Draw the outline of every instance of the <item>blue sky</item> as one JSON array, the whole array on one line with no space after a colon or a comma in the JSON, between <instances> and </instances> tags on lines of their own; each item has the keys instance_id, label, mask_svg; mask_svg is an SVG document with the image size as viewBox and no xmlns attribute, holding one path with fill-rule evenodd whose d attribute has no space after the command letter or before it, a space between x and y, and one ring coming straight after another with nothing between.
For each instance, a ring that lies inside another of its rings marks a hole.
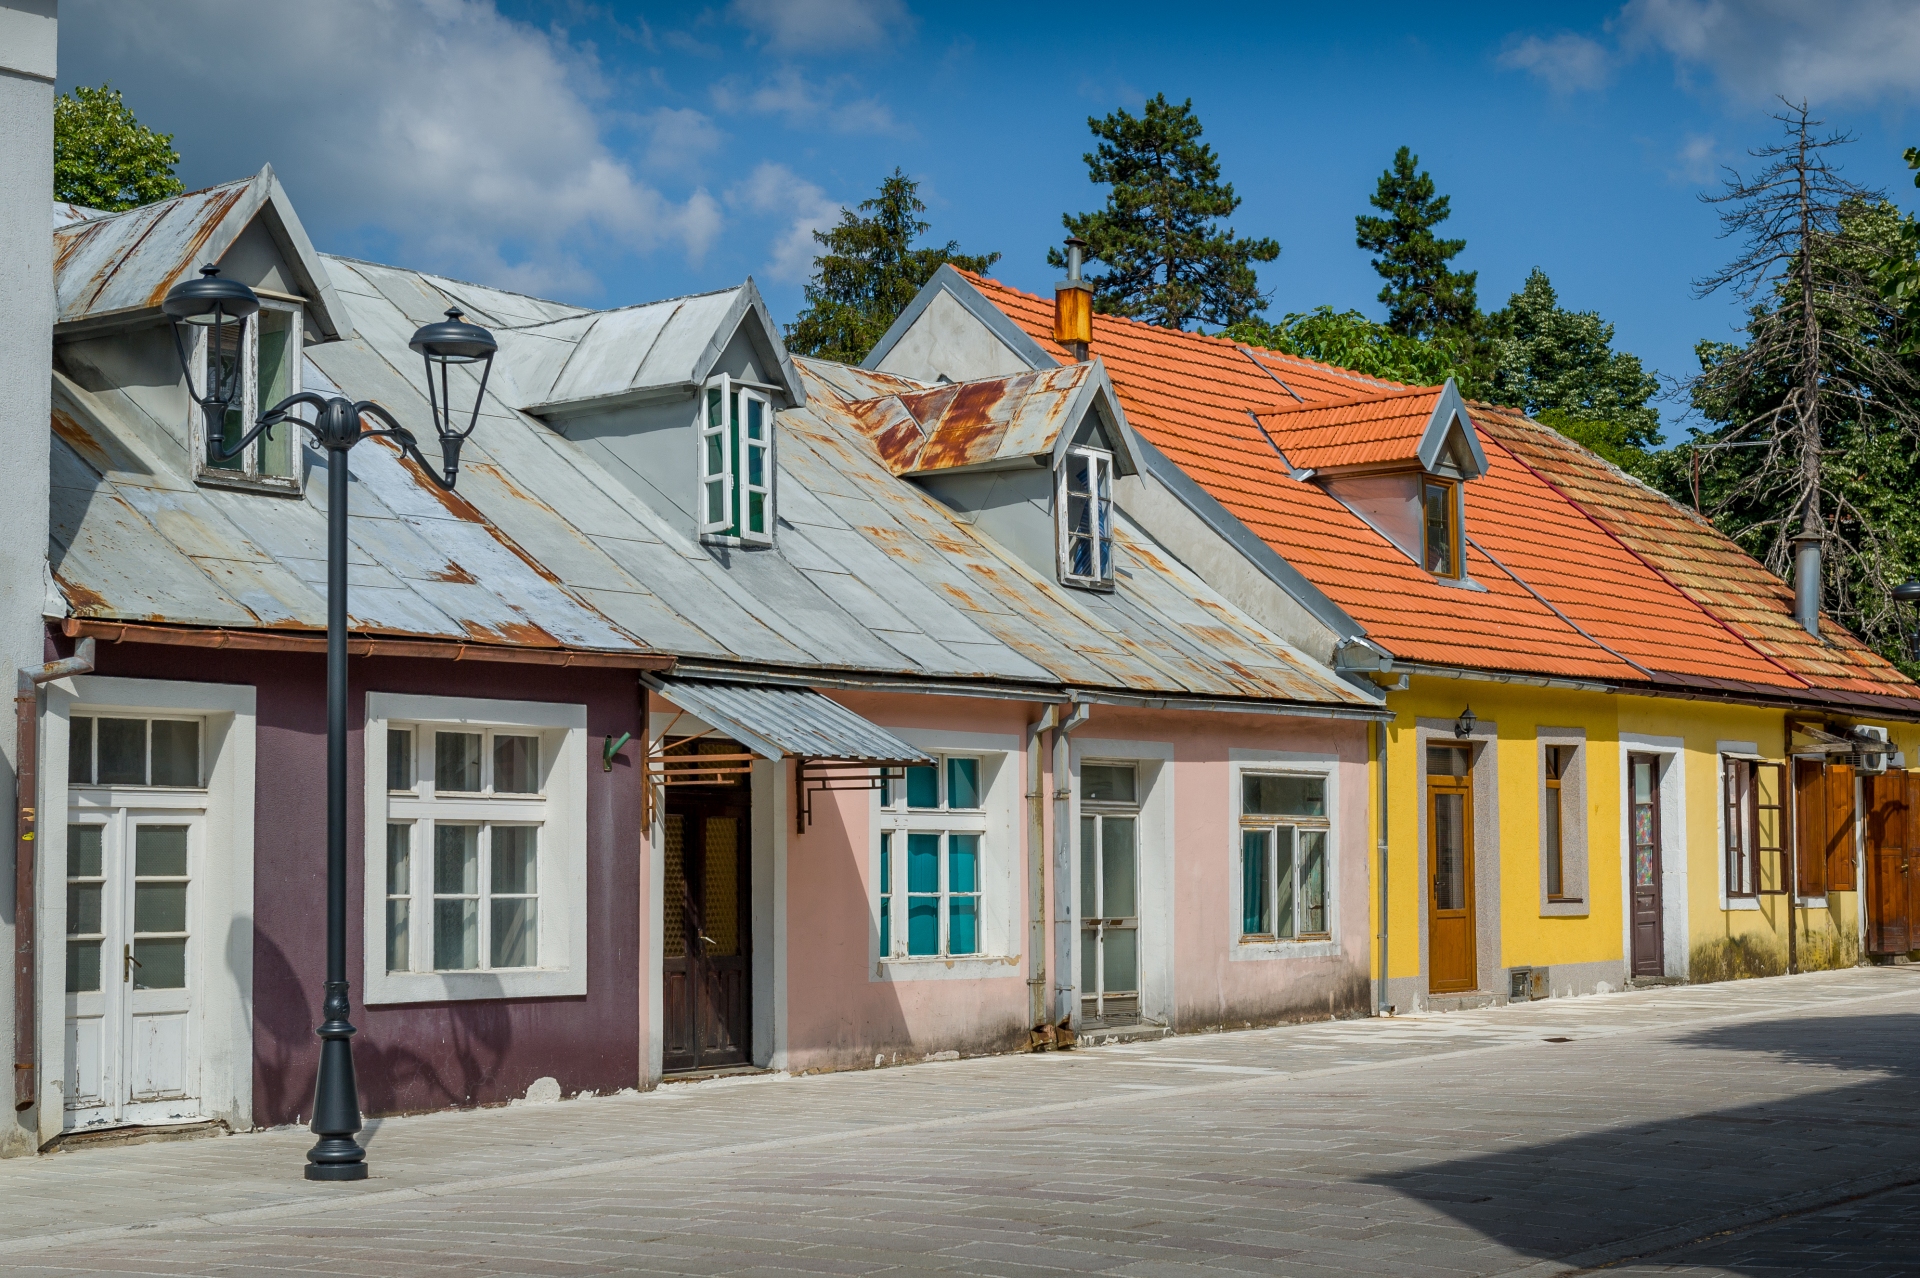
<instances>
[{"instance_id":1,"label":"blue sky","mask_svg":"<svg viewBox=\"0 0 1920 1278\"><path fill-rule=\"evenodd\" d=\"M1323 303L1380 314L1377 277L1353 239L1353 220L1397 145L1411 145L1454 205L1445 231L1468 241L1457 266L1479 270L1482 306L1496 307L1539 265L1571 308L1596 310L1618 326L1616 344L1670 377L1690 371L1692 343L1738 322L1733 299L1695 300L1689 284L1730 254L1699 194L1715 184L1715 169L1775 135L1773 94L1806 95L1832 127L1859 135L1844 156L1849 175L1917 206L1900 151L1920 141L1920 6L1886 0L1636 0L1624 5L1485 5L1441 18L1435 5L934 5L892 0L771 0L639 5L531 0L420 0L416 3L65 0L60 84L114 82L146 124L175 134L190 187L228 179L273 162L321 249L424 267L586 304L613 305L724 286L752 274L783 321L798 310L815 228L866 195L897 165L919 180L935 238L1005 255L995 274L1031 291L1051 289L1044 251L1061 236L1060 215L1100 203L1080 157L1091 145L1085 119L1160 93L1191 99L1243 202L1234 227L1280 240L1284 253L1260 273L1274 315ZM251 71L235 94L201 89Z\"/></svg>"}]
</instances>

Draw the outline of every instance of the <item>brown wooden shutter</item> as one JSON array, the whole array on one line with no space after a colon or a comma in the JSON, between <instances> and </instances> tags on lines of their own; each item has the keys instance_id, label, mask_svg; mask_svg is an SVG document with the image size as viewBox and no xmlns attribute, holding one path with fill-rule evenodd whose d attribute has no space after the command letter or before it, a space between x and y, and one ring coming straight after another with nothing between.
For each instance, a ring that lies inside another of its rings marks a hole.
<instances>
[{"instance_id":1,"label":"brown wooden shutter","mask_svg":"<svg viewBox=\"0 0 1920 1278\"><path fill-rule=\"evenodd\" d=\"M1920 905L1920 771L1908 771L1904 774L1906 801L1904 851L1904 866L1907 877L1904 911L1908 926L1907 941L1910 947L1920 947Z\"/></svg>"},{"instance_id":2,"label":"brown wooden shutter","mask_svg":"<svg viewBox=\"0 0 1920 1278\"><path fill-rule=\"evenodd\" d=\"M1801 897L1823 896L1826 890L1826 821L1827 793L1822 760L1794 759L1795 857L1797 868L1796 892Z\"/></svg>"},{"instance_id":3,"label":"brown wooden shutter","mask_svg":"<svg viewBox=\"0 0 1920 1278\"><path fill-rule=\"evenodd\" d=\"M1790 838L1787 820L1787 765L1783 763L1763 763L1754 766L1754 844L1759 895L1784 895L1789 892L1787 854Z\"/></svg>"},{"instance_id":4,"label":"brown wooden shutter","mask_svg":"<svg viewBox=\"0 0 1920 1278\"><path fill-rule=\"evenodd\" d=\"M1826 885L1828 891L1856 891L1858 881L1855 858L1856 836L1856 798L1855 769L1850 765L1829 762L1826 771L1826 788L1827 792Z\"/></svg>"}]
</instances>

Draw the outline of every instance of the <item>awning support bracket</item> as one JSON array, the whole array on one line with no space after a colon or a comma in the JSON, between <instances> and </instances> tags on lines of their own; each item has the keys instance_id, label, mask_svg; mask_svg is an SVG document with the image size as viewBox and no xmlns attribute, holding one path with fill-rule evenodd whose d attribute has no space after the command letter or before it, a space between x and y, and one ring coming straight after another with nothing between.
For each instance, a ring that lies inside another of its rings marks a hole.
<instances>
[{"instance_id":1,"label":"awning support bracket","mask_svg":"<svg viewBox=\"0 0 1920 1278\"><path fill-rule=\"evenodd\" d=\"M880 789L894 772L899 772L898 779L904 782L904 769L910 761L844 761L796 758L794 767L795 789L796 833L804 833L812 820L811 802L814 795L831 791L868 791Z\"/></svg>"}]
</instances>

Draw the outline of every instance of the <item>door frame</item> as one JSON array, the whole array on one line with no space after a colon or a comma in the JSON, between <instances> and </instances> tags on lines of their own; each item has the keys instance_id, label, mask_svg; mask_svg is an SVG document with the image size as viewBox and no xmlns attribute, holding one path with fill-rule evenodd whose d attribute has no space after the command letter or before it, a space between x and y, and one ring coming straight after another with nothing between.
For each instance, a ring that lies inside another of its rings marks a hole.
<instances>
[{"instance_id":1,"label":"door frame","mask_svg":"<svg viewBox=\"0 0 1920 1278\"><path fill-rule=\"evenodd\" d=\"M757 950L755 933L756 863L754 840L759 825L753 818L753 797L750 779L732 787L687 787L677 794L670 790L661 806L662 830L669 805L684 805L679 812L686 818L733 815L737 820L738 837L746 845L737 850L736 925L740 933L744 1014L735 1031L741 1059L717 1065L700 1060L698 1009L694 1008L694 1064L671 1071L675 1074L699 1073L706 1070L751 1065L755 1062L755 1023L754 974ZM689 968L689 998L697 999L705 982L698 959ZM703 933L698 929L688 929L686 937L687 957L692 960ZM664 928L660 966L662 990L662 1070L665 1077L664 1060ZM685 901L670 901L661 897L662 924L667 909L684 908ZM705 864L705 832L700 838L703 879ZM663 870L665 843L661 842Z\"/></svg>"},{"instance_id":2,"label":"door frame","mask_svg":"<svg viewBox=\"0 0 1920 1278\"><path fill-rule=\"evenodd\" d=\"M1663 969L1667 976L1685 978L1690 972L1688 891L1689 885L1686 765L1689 759L1684 738L1622 732L1617 753L1616 809L1619 832L1620 933L1622 944L1620 967L1623 979L1632 975L1631 779L1628 759L1631 754L1655 755L1659 760L1659 816L1661 847ZM1720 802L1720 766L1717 754L1713 761L1716 805ZM1714 856L1723 857L1722 847L1716 846Z\"/></svg>"},{"instance_id":3,"label":"door frame","mask_svg":"<svg viewBox=\"0 0 1920 1278\"><path fill-rule=\"evenodd\" d=\"M69 721L75 713L193 715L203 718L204 856L195 876L202 890L191 896L190 932L206 942L193 948L192 1042L198 1043L201 1117L221 1121L237 1132L253 1128L253 988L256 759L256 691L253 686L81 675L46 684L46 703L39 717L40 811L54 818L40 820L36 866L38 1069L40 1083L36 1123L42 1147L63 1132L66 1072L65 963Z\"/></svg>"}]
</instances>

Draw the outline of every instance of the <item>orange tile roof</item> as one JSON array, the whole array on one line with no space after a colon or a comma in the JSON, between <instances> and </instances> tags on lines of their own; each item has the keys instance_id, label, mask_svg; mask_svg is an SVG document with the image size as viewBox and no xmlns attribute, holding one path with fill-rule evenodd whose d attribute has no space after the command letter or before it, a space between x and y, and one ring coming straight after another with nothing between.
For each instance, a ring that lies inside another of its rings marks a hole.
<instances>
[{"instance_id":1,"label":"orange tile roof","mask_svg":"<svg viewBox=\"0 0 1920 1278\"><path fill-rule=\"evenodd\" d=\"M1423 431L1437 394L1214 338L1096 313L1090 349L1102 359L1131 425L1366 628L1369 635L1404 660L1523 674L1780 696L1889 707L1920 705L1920 689L1847 632L1827 622L1827 645L1815 645L1793 621L1791 591L1711 526L1551 430L1509 410L1471 405L1489 471L1464 488L1470 587L1441 583L1315 483L1297 481L1254 423L1301 422L1298 439L1282 426L1273 439L1299 469L1405 452L1414 416ZM1052 355L1071 358L1052 338L1052 301L970 274L980 292ZM1377 447L1362 439L1362 426L1383 432ZM1340 462L1318 461L1323 447Z\"/></svg>"},{"instance_id":2,"label":"orange tile roof","mask_svg":"<svg viewBox=\"0 0 1920 1278\"><path fill-rule=\"evenodd\" d=\"M1441 395L1441 388L1405 388L1332 403L1301 403L1260 416L1261 423L1296 468L1321 470L1414 462Z\"/></svg>"}]
</instances>

